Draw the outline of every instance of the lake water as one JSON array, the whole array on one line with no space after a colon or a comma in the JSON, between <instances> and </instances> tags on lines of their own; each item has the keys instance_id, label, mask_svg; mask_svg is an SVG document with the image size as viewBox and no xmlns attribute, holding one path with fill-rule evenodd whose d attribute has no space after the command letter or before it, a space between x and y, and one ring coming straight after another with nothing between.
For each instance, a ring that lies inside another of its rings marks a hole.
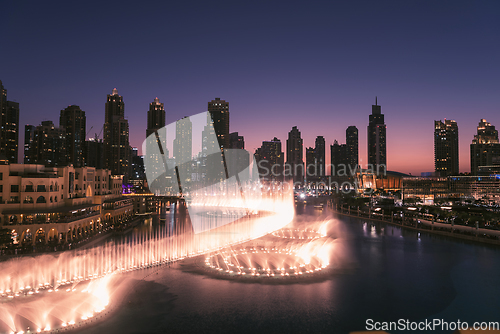
<instances>
[{"instance_id":1,"label":"lake water","mask_svg":"<svg viewBox=\"0 0 500 334\"><path fill-rule=\"evenodd\" d=\"M396 321L401 318L416 321L438 318L447 321L500 321L500 249L484 245L467 243L457 240L404 230L399 227L339 216L331 222L329 235L336 239L336 254L332 254L335 266L331 273L316 282L279 285L260 284L218 279L192 272L189 262L180 262L156 271L143 271L130 274L127 290L116 311L101 323L80 331L84 333L321 333L347 333L357 330L365 330L366 320L383 321ZM328 214L307 207L297 211L296 224L301 225L328 218Z\"/></svg>"}]
</instances>

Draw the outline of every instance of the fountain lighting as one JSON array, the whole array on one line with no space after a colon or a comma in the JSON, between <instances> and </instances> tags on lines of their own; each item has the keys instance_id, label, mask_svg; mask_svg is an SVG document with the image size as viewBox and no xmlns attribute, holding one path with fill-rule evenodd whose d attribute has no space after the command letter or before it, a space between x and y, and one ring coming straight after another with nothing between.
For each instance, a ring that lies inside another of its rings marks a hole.
<instances>
[{"instance_id":1,"label":"fountain lighting","mask_svg":"<svg viewBox=\"0 0 500 334\"><path fill-rule=\"evenodd\" d=\"M63 252L58 255L44 255L18 258L0 263L0 333L27 331L27 328L36 328L42 331L52 331L65 327L65 330L74 327L81 322L90 321L96 313L103 312L109 303L110 291L107 282L115 274L144 269L181 260L185 258L219 251L266 235L287 225L293 218L293 192L267 195L259 199L227 197L218 200L214 197L196 198L189 204L195 207L196 221L201 227L201 233L194 233L191 227L178 226L174 232L167 224L157 231L152 230L146 235L134 235L93 248ZM221 271L228 275L245 274L241 268L236 268L220 259ZM258 270L254 264L248 273L254 272L256 276L268 276ZM220 212L224 212L224 219L229 219L227 223L220 224ZM8 302L17 298L17 303ZM275 273L269 271L269 276Z\"/></svg>"},{"instance_id":2,"label":"fountain lighting","mask_svg":"<svg viewBox=\"0 0 500 334\"><path fill-rule=\"evenodd\" d=\"M328 253L331 247L329 242L320 242L310 241L305 244L298 244L288 245L281 247L274 247L268 250L263 248L259 248L260 252L255 247L249 247L234 249L228 248L211 254L205 258L205 268L209 271L216 272L227 277L236 277L244 275L249 275L253 277L272 278L308 275L314 274L323 269L329 267Z\"/></svg>"}]
</instances>

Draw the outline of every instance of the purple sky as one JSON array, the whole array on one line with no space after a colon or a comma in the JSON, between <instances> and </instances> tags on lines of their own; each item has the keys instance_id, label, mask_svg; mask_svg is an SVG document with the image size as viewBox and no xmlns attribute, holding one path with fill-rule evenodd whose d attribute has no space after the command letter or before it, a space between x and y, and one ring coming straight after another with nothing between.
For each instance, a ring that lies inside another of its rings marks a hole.
<instances>
[{"instance_id":1,"label":"purple sky","mask_svg":"<svg viewBox=\"0 0 500 334\"><path fill-rule=\"evenodd\" d=\"M336 139L345 143L345 127L356 124L360 131L360 162L366 162L366 125L376 95L386 117L388 144L388 169L416 174L433 170L433 120L448 118L457 120L460 137L460 171L469 171L469 145L481 117L500 128L500 19L500 3L496 1L424 1L315 2L200 2L144 4L132 1L129 5L101 2L81 4L34 2L29 5L13 2L2 4L0 74L9 99L20 103L21 147L25 124L38 124L43 120L53 120L57 125L60 110L71 104L79 105L87 114L87 130L92 126L89 137L102 129L106 97L115 87L124 98L126 115L130 124L131 145L140 147L144 138L148 105L156 96L165 103L168 123L206 110L208 101L218 96L230 102L231 129L245 136L246 146L252 153L262 141L278 137L285 144L288 131L295 125L301 130L306 146L313 146L315 137L322 134L329 145Z\"/></svg>"}]
</instances>

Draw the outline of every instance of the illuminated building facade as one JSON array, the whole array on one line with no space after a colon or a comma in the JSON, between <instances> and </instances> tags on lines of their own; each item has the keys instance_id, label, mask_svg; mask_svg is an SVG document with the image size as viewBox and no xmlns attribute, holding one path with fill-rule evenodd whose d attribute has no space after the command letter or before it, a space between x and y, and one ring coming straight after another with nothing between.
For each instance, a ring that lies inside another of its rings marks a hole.
<instances>
[{"instance_id":1,"label":"illuminated building facade","mask_svg":"<svg viewBox=\"0 0 500 334\"><path fill-rule=\"evenodd\" d=\"M107 101L105 105L105 112L104 135L103 145L105 168L111 170L113 175L126 175L128 171L130 155L129 134L129 126L128 122L124 117L124 106L123 97L119 95L116 88L112 90L112 94L107 95Z\"/></svg>"},{"instance_id":2,"label":"illuminated building facade","mask_svg":"<svg viewBox=\"0 0 500 334\"><path fill-rule=\"evenodd\" d=\"M488 122L484 119L481 119L477 128L477 133L474 137L470 146L471 172L472 175L478 175L479 167L482 166L491 166L500 165L500 145L498 137L498 131Z\"/></svg>"},{"instance_id":3,"label":"illuminated building facade","mask_svg":"<svg viewBox=\"0 0 500 334\"><path fill-rule=\"evenodd\" d=\"M445 119L445 121L435 121L434 134L434 157L435 171L437 175L441 176L458 175L459 171L459 159L458 128L457 123L453 120L449 120Z\"/></svg>"},{"instance_id":4,"label":"illuminated building facade","mask_svg":"<svg viewBox=\"0 0 500 334\"><path fill-rule=\"evenodd\" d=\"M369 117L369 124L367 128L368 150L368 164L372 166L373 170L382 173L387 171L386 139L386 125L384 119L384 114L381 113L381 106L377 104L377 97L376 100L376 104L372 106L372 113Z\"/></svg>"}]
</instances>

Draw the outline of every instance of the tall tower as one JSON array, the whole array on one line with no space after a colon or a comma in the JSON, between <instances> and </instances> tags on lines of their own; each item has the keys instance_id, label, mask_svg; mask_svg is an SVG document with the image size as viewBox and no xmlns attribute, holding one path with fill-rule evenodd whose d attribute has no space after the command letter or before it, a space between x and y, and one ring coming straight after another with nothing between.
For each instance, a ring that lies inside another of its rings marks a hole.
<instances>
[{"instance_id":1,"label":"tall tower","mask_svg":"<svg viewBox=\"0 0 500 334\"><path fill-rule=\"evenodd\" d=\"M478 173L479 166L485 166L500 165L500 145L498 135L498 131L488 122L484 119L481 119L477 128L477 135L475 135L470 146L471 174L477 175Z\"/></svg>"},{"instance_id":2,"label":"tall tower","mask_svg":"<svg viewBox=\"0 0 500 334\"><path fill-rule=\"evenodd\" d=\"M381 107L377 103L377 97L376 100L376 104L372 106L372 113L369 117L368 134L368 163L377 173L381 171L385 172L387 171L386 150L386 125L384 121L384 116L381 112Z\"/></svg>"},{"instance_id":3,"label":"tall tower","mask_svg":"<svg viewBox=\"0 0 500 334\"><path fill-rule=\"evenodd\" d=\"M459 158L458 135L458 128L457 123L453 120L447 120L443 121L435 121L434 138L434 154L435 172L441 176L458 175L459 171Z\"/></svg>"},{"instance_id":4,"label":"tall tower","mask_svg":"<svg viewBox=\"0 0 500 334\"><path fill-rule=\"evenodd\" d=\"M41 164L52 167L67 166L68 164L68 156L66 146L67 143L66 138L66 130L62 127L56 128L52 121L42 121L41 125L39 125L34 129L33 138L31 145L28 150L29 154L29 163L37 164Z\"/></svg>"},{"instance_id":5,"label":"tall tower","mask_svg":"<svg viewBox=\"0 0 500 334\"><path fill-rule=\"evenodd\" d=\"M215 100L208 102L208 110L212 118L213 122L214 129L218 139L221 148L229 148L229 103L219 98L215 98Z\"/></svg>"},{"instance_id":6,"label":"tall tower","mask_svg":"<svg viewBox=\"0 0 500 334\"><path fill-rule=\"evenodd\" d=\"M317 136L315 142L315 155L317 166L317 176L321 177L326 175L325 164L325 140L323 136Z\"/></svg>"},{"instance_id":7,"label":"tall tower","mask_svg":"<svg viewBox=\"0 0 500 334\"><path fill-rule=\"evenodd\" d=\"M303 182L304 174L303 149L303 142L300 131L298 129L295 125L288 134L288 138L286 144L287 154L287 158L286 162L287 168L290 168L290 173L286 173L292 175L293 182Z\"/></svg>"},{"instance_id":8,"label":"tall tower","mask_svg":"<svg viewBox=\"0 0 500 334\"><path fill-rule=\"evenodd\" d=\"M0 126L2 135L0 137L0 155L4 155L7 160L11 163L18 163L19 130L19 103L10 101L7 101L7 91L3 86L0 80Z\"/></svg>"},{"instance_id":9,"label":"tall tower","mask_svg":"<svg viewBox=\"0 0 500 334\"><path fill-rule=\"evenodd\" d=\"M189 118L190 117L186 117L176 122L176 136L173 143L173 148L176 165L184 164L190 162L192 159L192 123Z\"/></svg>"},{"instance_id":10,"label":"tall tower","mask_svg":"<svg viewBox=\"0 0 500 334\"><path fill-rule=\"evenodd\" d=\"M270 181L283 181L284 154L282 151L281 141L275 137L270 141L263 141L261 147L257 149L255 153L255 157L259 172L260 176L264 179Z\"/></svg>"},{"instance_id":11,"label":"tall tower","mask_svg":"<svg viewBox=\"0 0 500 334\"><path fill-rule=\"evenodd\" d=\"M66 132L66 146L68 157L68 163L73 165L76 168L85 166L86 152L86 121L85 111L82 111L78 105L72 105L60 111L60 119L59 126L65 128Z\"/></svg>"},{"instance_id":12,"label":"tall tower","mask_svg":"<svg viewBox=\"0 0 500 334\"><path fill-rule=\"evenodd\" d=\"M34 147L34 136L36 128L35 126L31 125L25 125L25 130L24 134L25 138L24 143L24 164L34 164L36 160L36 158L33 151Z\"/></svg>"},{"instance_id":13,"label":"tall tower","mask_svg":"<svg viewBox=\"0 0 500 334\"><path fill-rule=\"evenodd\" d=\"M5 151L6 145L6 141L3 134L4 132L4 128L6 120L7 97L7 91L3 86L2 82L0 80L0 127L2 134L0 137L0 159L7 158L6 152Z\"/></svg>"},{"instance_id":14,"label":"tall tower","mask_svg":"<svg viewBox=\"0 0 500 334\"><path fill-rule=\"evenodd\" d=\"M339 144L337 140L334 140L334 144L330 146L331 158L331 176L345 176L345 174L350 173L348 165L349 164L348 157L348 150L346 144Z\"/></svg>"},{"instance_id":15,"label":"tall tower","mask_svg":"<svg viewBox=\"0 0 500 334\"><path fill-rule=\"evenodd\" d=\"M311 147L307 148L306 149L306 167L305 165L306 171L305 176L306 180L310 180L310 179L318 176L318 169L316 155L315 149Z\"/></svg>"},{"instance_id":16,"label":"tall tower","mask_svg":"<svg viewBox=\"0 0 500 334\"><path fill-rule=\"evenodd\" d=\"M105 105L104 139L103 143L105 164L105 168L111 170L112 175L126 175L128 170L130 150L129 141L129 127L128 122L124 117L124 104L122 96L118 95L116 87L112 92L112 94L107 95L107 101Z\"/></svg>"},{"instance_id":17,"label":"tall tower","mask_svg":"<svg viewBox=\"0 0 500 334\"><path fill-rule=\"evenodd\" d=\"M149 109L147 117L147 122L146 137L158 130L164 127L166 123L164 103L160 103L157 96L152 103L150 103Z\"/></svg>"},{"instance_id":18,"label":"tall tower","mask_svg":"<svg viewBox=\"0 0 500 334\"><path fill-rule=\"evenodd\" d=\"M358 148L358 130L356 126L349 126L346 130L346 145L347 165L348 163L353 171L359 163Z\"/></svg>"}]
</instances>

